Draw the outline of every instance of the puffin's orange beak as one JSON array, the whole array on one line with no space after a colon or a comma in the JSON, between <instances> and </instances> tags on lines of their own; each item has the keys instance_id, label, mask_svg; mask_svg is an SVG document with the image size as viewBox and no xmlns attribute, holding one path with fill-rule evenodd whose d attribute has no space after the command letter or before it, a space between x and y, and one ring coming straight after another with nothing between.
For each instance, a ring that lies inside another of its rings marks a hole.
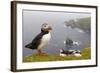
<instances>
[{"instance_id":1,"label":"puffin's orange beak","mask_svg":"<svg viewBox=\"0 0 100 73\"><path fill-rule=\"evenodd\" d=\"M52 27L50 26L49 25L48 30L52 30Z\"/></svg>"}]
</instances>

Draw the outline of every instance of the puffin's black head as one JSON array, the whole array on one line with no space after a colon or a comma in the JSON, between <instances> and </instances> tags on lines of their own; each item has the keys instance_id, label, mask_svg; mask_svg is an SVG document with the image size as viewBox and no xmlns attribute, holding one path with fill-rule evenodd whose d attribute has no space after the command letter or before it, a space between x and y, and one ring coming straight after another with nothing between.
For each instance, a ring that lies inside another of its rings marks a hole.
<instances>
[{"instance_id":1,"label":"puffin's black head","mask_svg":"<svg viewBox=\"0 0 100 73\"><path fill-rule=\"evenodd\" d=\"M52 28L49 24L45 23L44 23L41 28L41 31L45 32L49 32L53 29Z\"/></svg>"}]
</instances>

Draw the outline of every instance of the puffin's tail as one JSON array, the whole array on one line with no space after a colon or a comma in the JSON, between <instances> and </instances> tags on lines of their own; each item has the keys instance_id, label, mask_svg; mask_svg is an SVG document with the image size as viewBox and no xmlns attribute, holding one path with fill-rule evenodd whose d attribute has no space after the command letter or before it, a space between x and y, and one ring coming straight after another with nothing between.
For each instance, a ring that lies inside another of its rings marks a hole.
<instances>
[{"instance_id":1,"label":"puffin's tail","mask_svg":"<svg viewBox=\"0 0 100 73\"><path fill-rule=\"evenodd\" d=\"M27 48L32 48L32 44L30 43L24 46Z\"/></svg>"}]
</instances>

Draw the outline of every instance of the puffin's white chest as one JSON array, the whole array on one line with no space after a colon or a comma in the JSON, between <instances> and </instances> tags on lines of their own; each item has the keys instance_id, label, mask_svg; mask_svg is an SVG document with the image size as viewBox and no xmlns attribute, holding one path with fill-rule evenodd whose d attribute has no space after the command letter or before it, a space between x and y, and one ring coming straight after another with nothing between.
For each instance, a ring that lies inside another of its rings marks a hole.
<instances>
[{"instance_id":1,"label":"puffin's white chest","mask_svg":"<svg viewBox=\"0 0 100 73\"><path fill-rule=\"evenodd\" d=\"M38 48L39 49L40 49L47 45L49 42L51 38L51 34L49 33L44 35L43 36L41 40L41 42Z\"/></svg>"}]
</instances>

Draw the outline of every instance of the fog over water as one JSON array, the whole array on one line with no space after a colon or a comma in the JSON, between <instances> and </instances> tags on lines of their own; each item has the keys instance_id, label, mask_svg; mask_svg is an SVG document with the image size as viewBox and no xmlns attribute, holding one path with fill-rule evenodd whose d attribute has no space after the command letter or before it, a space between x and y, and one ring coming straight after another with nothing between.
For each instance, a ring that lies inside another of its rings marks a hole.
<instances>
[{"instance_id":1,"label":"fog over water","mask_svg":"<svg viewBox=\"0 0 100 73\"><path fill-rule=\"evenodd\" d=\"M88 47L88 46L90 43L90 34L89 34L78 28L75 28L73 29L69 27L65 27L64 25L66 24L64 22L72 19L76 20L76 19L89 17L92 15L88 13L75 13L71 12L73 13L69 12L58 12L42 11L37 11L23 10L23 24L22 28L23 34L22 33L23 43L23 54L24 56L32 54L34 52L35 54L36 50L32 50L27 48L25 48L25 45L31 42L36 35L40 33L41 29L41 25L46 22L47 23L51 25L53 29L51 32L52 37L49 44L42 50L50 54L59 54L59 49L63 48L66 49L64 43L64 41L66 38L67 37L71 38L74 42L75 41L79 42L80 45L78 46L74 45L73 47L72 45L72 49L82 49L86 47Z\"/></svg>"}]
</instances>

